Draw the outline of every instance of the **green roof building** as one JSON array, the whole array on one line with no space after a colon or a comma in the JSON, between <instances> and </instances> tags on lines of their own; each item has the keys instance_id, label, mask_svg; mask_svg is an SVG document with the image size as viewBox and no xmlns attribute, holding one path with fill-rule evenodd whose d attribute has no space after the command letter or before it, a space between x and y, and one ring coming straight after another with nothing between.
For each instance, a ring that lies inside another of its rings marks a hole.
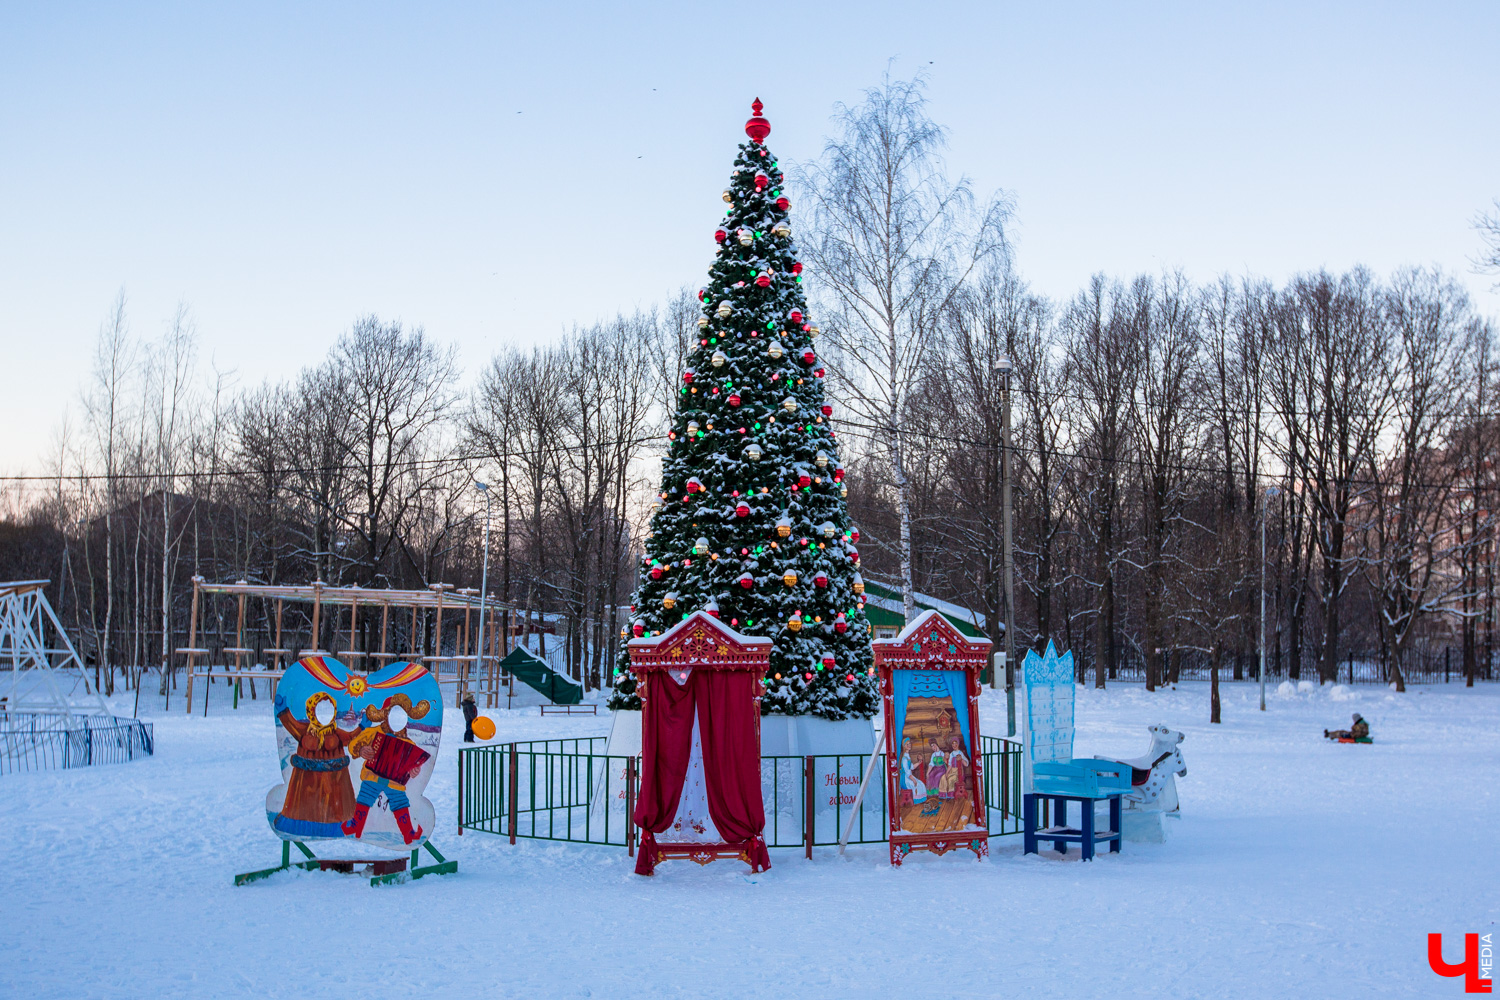
<instances>
[{"instance_id":1,"label":"green roof building","mask_svg":"<svg viewBox=\"0 0 1500 1000\"><path fill-rule=\"evenodd\" d=\"M865 577L865 614L876 639L894 638L904 626L903 602L900 589ZM979 625L983 618L983 613L919 593L914 593L914 603L918 611L937 610L961 632L970 637L991 639Z\"/></svg>"}]
</instances>

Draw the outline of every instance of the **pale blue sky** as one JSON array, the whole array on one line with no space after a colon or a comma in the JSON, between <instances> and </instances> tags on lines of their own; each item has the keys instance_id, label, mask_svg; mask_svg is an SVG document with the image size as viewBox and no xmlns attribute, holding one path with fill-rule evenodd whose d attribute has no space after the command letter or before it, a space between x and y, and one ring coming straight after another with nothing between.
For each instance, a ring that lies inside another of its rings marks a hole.
<instances>
[{"instance_id":1,"label":"pale blue sky","mask_svg":"<svg viewBox=\"0 0 1500 1000\"><path fill-rule=\"evenodd\" d=\"M1500 4L929 3L598 5L273 5L24 4L0 6L0 316L7 390L0 394L0 472L32 471L85 375L95 335L117 289L125 288L134 330L154 338L181 299L193 309L205 357L252 383L314 363L354 317L371 312L417 324L458 347L470 371L505 343L529 344L700 283L710 260L722 189L751 99L760 95L774 127L769 145L787 163L818 154L834 101L856 101L894 56L898 75L928 69L932 115L951 130L950 168L1014 196L1018 266L1041 291L1067 296L1095 270L1124 275L1179 266L1200 280L1225 271L1278 277L1318 266L1440 264L1464 279L1484 312L1500 315L1500 297L1467 267L1479 244L1468 222L1500 192Z\"/></svg>"}]
</instances>

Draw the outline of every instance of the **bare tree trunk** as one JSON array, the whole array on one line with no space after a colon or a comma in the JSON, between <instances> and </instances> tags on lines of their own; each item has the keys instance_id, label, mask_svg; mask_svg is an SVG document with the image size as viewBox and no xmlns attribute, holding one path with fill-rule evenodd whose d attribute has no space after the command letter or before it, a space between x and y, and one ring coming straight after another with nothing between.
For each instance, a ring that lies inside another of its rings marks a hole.
<instances>
[{"instance_id":1,"label":"bare tree trunk","mask_svg":"<svg viewBox=\"0 0 1500 1000\"><path fill-rule=\"evenodd\" d=\"M893 468L898 497L899 516L900 559L904 620L908 624L915 618L915 610L912 561L910 486L904 467L902 445L899 437L893 427L890 440Z\"/></svg>"},{"instance_id":2,"label":"bare tree trunk","mask_svg":"<svg viewBox=\"0 0 1500 1000\"><path fill-rule=\"evenodd\" d=\"M1210 723L1215 724L1221 723L1221 705L1219 680L1222 652L1220 645L1216 643L1212 648L1211 659L1211 714Z\"/></svg>"}]
</instances>

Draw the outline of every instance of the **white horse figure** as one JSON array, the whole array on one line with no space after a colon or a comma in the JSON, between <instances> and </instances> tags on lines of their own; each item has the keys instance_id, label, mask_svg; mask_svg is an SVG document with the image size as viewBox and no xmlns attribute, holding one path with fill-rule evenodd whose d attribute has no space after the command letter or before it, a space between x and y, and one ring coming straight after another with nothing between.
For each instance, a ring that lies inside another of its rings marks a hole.
<instances>
[{"instance_id":1,"label":"white horse figure","mask_svg":"<svg viewBox=\"0 0 1500 1000\"><path fill-rule=\"evenodd\" d=\"M1173 816L1181 815L1174 777L1187 775L1187 769L1179 747L1185 735L1159 724L1148 727L1152 742L1147 753L1139 757L1128 759L1104 758L1132 766L1135 779L1131 792L1122 796L1123 808L1128 811L1160 811Z\"/></svg>"}]
</instances>

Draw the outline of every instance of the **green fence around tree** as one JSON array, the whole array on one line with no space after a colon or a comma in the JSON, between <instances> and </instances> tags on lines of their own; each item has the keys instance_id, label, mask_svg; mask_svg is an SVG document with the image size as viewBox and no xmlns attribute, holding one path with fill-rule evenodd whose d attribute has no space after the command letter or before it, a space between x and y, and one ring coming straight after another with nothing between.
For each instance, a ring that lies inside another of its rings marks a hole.
<instances>
[{"instance_id":1,"label":"green fence around tree","mask_svg":"<svg viewBox=\"0 0 1500 1000\"><path fill-rule=\"evenodd\" d=\"M465 829L521 839L538 839L634 848L639 833L629 820L639 785L638 758L605 754L606 737L521 742L468 748L459 752L458 822L460 835ZM879 843L887 840L889 825L883 753L856 813L855 803L869 754L829 756L782 756L761 758L767 845L790 849L837 845L847 825L850 843ZM992 837L1020 833L1021 793L1021 745L1002 738L982 737L983 793Z\"/></svg>"}]
</instances>

